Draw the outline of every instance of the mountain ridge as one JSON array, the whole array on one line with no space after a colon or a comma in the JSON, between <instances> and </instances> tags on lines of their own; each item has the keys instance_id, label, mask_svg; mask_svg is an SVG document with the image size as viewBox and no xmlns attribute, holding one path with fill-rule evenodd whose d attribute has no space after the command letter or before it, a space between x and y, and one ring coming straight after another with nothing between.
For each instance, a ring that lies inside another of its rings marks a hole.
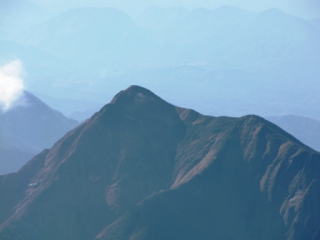
<instances>
[{"instance_id":1,"label":"mountain ridge","mask_svg":"<svg viewBox=\"0 0 320 240\"><path fill-rule=\"evenodd\" d=\"M50 150L44 152L29 162L27 166L4 183L5 176L0 177L0 193L10 197L7 187L16 182L23 200L8 203L0 197L0 205L10 209L0 217L0 237L8 240L37 239L83 240L88 239L118 240L173 239L240 239L249 240L286 239L291 240L318 239L317 224L320 220L320 216L309 209L315 207L315 201L320 194L316 187L319 180L320 155L275 125L260 117L252 115L239 118L204 116L192 110L175 107L146 89L135 85L116 95L113 100L91 118L59 140ZM27 185L21 185L23 176L29 176ZM37 231L31 226L38 225ZM310 202L309 208L304 206Z\"/></svg>"}]
</instances>

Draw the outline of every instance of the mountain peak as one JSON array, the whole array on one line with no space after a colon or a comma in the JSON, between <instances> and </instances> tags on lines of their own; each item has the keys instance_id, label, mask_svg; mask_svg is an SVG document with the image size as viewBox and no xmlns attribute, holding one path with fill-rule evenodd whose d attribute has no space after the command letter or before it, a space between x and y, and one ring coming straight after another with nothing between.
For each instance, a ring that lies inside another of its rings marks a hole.
<instances>
[{"instance_id":1,"label":"mountain peak","mask_svg":"<svg viewBox=\"0 0 320 240\"><path fill-rule=\"evenodd\" d=\"M160 118L166 116L175 116L176 119L177 114L174 106L168 103L149 90L145 88L138 86L134 85L118 93L112 100L112 101L103 108L104 115L110 115L110 111L121 113L121 115L131 118L140 119L141 117L145 117L151 115L155 116L156 112Z\"/></svg>"},{"instance_id":2,"label":"mountain peak","mask_svg":"<svg viewBox=\"0 0 320 240\"><path fill-rule=\"evenodd\" d=\"M129 101L134 102L138 101L139 102L144 102L147 100L156 100L154 99L162 100L152 92L149 90L143 87L135 85L133 85L128 88L127 89L120 92L114 97L111 103L116 104L121 103L119 104Z\"/></svg>"},{"instance_id":3,"label":"mountain peak","mask_svg":"<svg viewBox=\"0 0 320 240\"><path fill-rule=\"evenodd\" d=\"M125 119L129 121L137 122L145 125L148 124L152 125L156 125L161 122L168 126L168 127L180 125L181 121L176 109L173 105L169 103L162 99L151 91L143 87L134 85L120 92L113 98L111 102L104 107L96 117L102 121L109 121L106 119L112 119L116 121L121 121Z\"/></svg>"}]
</instances>

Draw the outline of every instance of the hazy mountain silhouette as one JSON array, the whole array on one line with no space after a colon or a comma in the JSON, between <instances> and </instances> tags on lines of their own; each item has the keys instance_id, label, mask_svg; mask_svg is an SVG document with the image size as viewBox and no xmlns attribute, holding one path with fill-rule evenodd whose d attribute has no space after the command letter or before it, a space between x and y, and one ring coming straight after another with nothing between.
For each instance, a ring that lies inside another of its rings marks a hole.
<instances>
[{"instance_id":1,"label":"hazy mountain silhouette","mask_svg":"<svg viewBox=\"0 0 320 240\"><path fill-rule=\"evenodd\" d=\"M105 89L119 89L136 82L131 80L130 75L134 75L136 71L140 71L141 84L147 81L155 85L156 89L167 88L166 76L169 70L173 72L170 84L175 88L178 84L187 93L179 95L181 101L190 104L188 86L198 86L199 93L192 92L199 100L199 104L192 106L208 113L215 113L207 108L200 108L210 102L216 102L217 98L224 99L234 98L241 108L250 108L240 113L258 113L266 116L289 113L318 118L316 102L320 100L317 87L319 73L320 37L319 27L312 21L289 15L276 9L260 12L253 12L231 7L223 7L216 9L152 8L145 11L141 16L134 18L118 10L110 8L85 8L69 10L23 31L14 40L22 45L29 45L28 54L22 54L21 60L27 64L28 78L32 90L50 96L62 96L60 88L66 89L63 98L69 97L80 102L87 98L100 103L105 101ZM187 75L184 66L204 68L204 72L222 72L231 77L227 81L214 76L206 75L204 85L200 75L195 81L195 74ZM239 87L243 93L248 89L247 94L235 96L233 91ZM202 94L209 89L222 94ZM230 101L229 106L221 105L220 109L230 108L235 101ZM249 80L240 84L243 75L248 75ZM147 74L156 68L158 76ZM234 71L243 73L240 78L234 75ZM222 91L220 85L230 85ZM31 55L35 51L46 54ZM72 111L77 112L84 110L79 108ZM310 98L303 98L307 93ZM91 84L86 84L89 78ZM38 85L32 85L36 80ZM208 96L203 101L202 96ZM307 103L310 108L304 108ZM45 69L39 72L38 68ZM170 98L178 96L173 94ZM16 51L18 56L21 51ZM260 104L256 104L258 99Z\"/></svg>"},{"instance_id":2,"label":"hazy mountain silhouette","mask_svg":"<svg viewBox=\"0 0 320 240\"><path fill-rule=\"evenodd\" d=\"M132 239L137 240L190 239L284 240L319 239L320 215L318 209L320 155L275 125L257 116L247 116L239 118L204 116L194 111L173 106L146 89L137 86L133 86L116 95L113 100L87 121L69 133L54 145L54 147L39 154L17 173L0 177L0 239L12 240L39 239L54 240L85 240L89 239L122 240Z\"/></svg>"},{"instance_id":3,"label":"hazy mountain silhouette","mask_svg":"<svg viewBox=\"0 0 320 240\"><path fill-rule=\"evenodd\" d=\"M63 59L69 61L72 65L81 66L81 72L89 71L93 68L102 71L112 67L113 71L119 64L123 67L127 66L133 59L137 60L138 57L142 55L142 51L141 47L147 48L146 38L141 30L128 15L123 12L116 9L108 8L80 8L66 11L43 23L36 25L24 34L24 41L30 45L37 47ZM148 48L143 51L148 51Z\"/></svg>"},{"instance_id":4,"label":"hazy mountain silhouette","mask_svg":"<svg viewBox=\"0 0 320 240\"><path fill-rule=\"evenodd\" d=\"M272 69L281 63L281 69L285 71L284 67L293 64L302 64L307 66L309 62L314 62L314 57L319 58L313 51L319 51L315 43L319 38L319 33L310 21L298 18L287 14L277 9L272 9L258 13L244 10L232 7L222 7L220 8L211 10L205 9L198 9L190 11L181 9L168 9L152 8L142 14L139 23L145 26L152 32L155 39L165 45L160 49L164 53L171 54L170 61L189 63L198 63L218 67L231 67L243 69L271 68Z\"/></svg>"},{"instance_id":5,"label":"hazy mountain silhouette","mask_svg":"<svg viewBox=\"0 0 320 240\"><path fill-rule=\"evenodd\" d=\"M75 127L78 123L76 121L66 118L60 113L52 109L32 94L26 92L10 110L0 113L0 138L1 143L0 152L0 173L6 173L16 171L26 163L32 156L46 148L48 148L68 131Z\"/></svg>"},{"instance_id":6,"label":"hazy mountain silhouette","mask_svg":"<svg viewBox=\"0 0 320 240\"><path fill-rule=\"evenodd\" d=\"M292 134L299 139L304 143L318 151L320 151L320 121L315 119L300 116L290 115L285 115L283 116L278 116L268 117L268 121L269 120L274 123L281 127L285 130Z\"/></svg>"},{"instance_id":7,"label":"hazy mountain silhouette","mask_svg":"<svg viewBox=\"0 0 320 240\"><path fill-rule=\"evenodd\" d=\"M73 64L87 66L86 72L92 68L100 71L120 71L119 64L123 67L136 66L180 65L184 63L193 64L202 64L213 67L226 67L247 69L268 68L275 67L281 64L281 68L285 71L288 66L302 64L312 68L318 58L316 44L319 40L319 32L312 21L307 21L274 9L258 13L248 11L233 7L223 7L215 9L201 9L189 10L181 8L150 8L135 20L120 10L109 8L83 8L69 10L29 29L19 36L16 40L37 47L65 60L69 60Z\"/></svg>"}]
</instances>

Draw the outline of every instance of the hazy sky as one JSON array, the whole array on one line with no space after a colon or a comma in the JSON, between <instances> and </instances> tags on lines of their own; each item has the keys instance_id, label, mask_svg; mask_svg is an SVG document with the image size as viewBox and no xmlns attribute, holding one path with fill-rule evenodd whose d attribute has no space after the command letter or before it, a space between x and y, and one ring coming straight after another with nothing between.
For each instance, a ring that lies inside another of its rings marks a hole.
<instances>
[{"instance_id":1,"label":"hazy sky","mask_svg":"<svg viewBox=\"0 0 320 240\"><path fill-rule=\"evenodd\" d=\"M196 7L208 7L212 8L217 7L223 5L228 5L255 10L262 10L270 8L279 8L287 12L302 16L309 17L320 17L320 0L151 0L134 0L136 1L128 0L67 0L69 1L61 0L32 0L33 2L37 2L41 4L46 4L52 6L65 5L67 1L69 5L78 6L89 5L93 5L108 6L126 9L128 11L138 11L149 6L164 6L162 7L171 6Z\"/></svg>"}]
</instances>

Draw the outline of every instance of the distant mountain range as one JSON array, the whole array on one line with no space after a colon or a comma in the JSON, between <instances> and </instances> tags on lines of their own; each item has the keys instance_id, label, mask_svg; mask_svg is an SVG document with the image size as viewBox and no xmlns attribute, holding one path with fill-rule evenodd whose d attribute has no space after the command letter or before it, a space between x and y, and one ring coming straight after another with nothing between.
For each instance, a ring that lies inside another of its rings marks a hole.
<instances>
[{"instance_id":1,"label":"distant mountain range","mask_svg":"<svg viewBox=\"0 0 320 240\"><path fill-rule=\"evenodd\" d=\"M300 240L305 239L316 240L320 238L319 187L319 179L320 155L275 125L260 117L251 115L239 118L205 116L191 110L173 106L146 89L137 86L133 86L115 95L114 99L88 120L62 138L49 150L45 150L34 158L17 173L8 175L0 176L0 239L13 240L57 240L86 240L90 239L109 240L175 240L179 239L190 240L198 239L205 240L215 239L224 240Z\"/></svg>"},{"instance_id":2,"label":"distant mountain range","mask_svg":"<svg viewBox=\"0 0 320 240\"><path fill-rule=\"evenodd\" d=\"M106 8L81 8L77 9L72 9L62 13L44 22L32 27L18 36L23 39L23 43L43 50L68 62L70 66L77 67L81 74L98 71L98 73L127 67L133 60L141 62L144 48L144 53L151 49L146 49L148 44L147 39L141 28L136 25L132 18L123 12L116 9ZM77 41L71 41L71 39L77 39Z\"/></svg>"},{"instance_id":3,"label":"distant mountain range","mask_svg":"<svg viewBox=\"0 0 320 240\"><path fill-rule=\"evenodd\" d=\"M52 109L36 97L29 92L25 92L13 108L5 112L0 113L0 174L17 171L21 167L34 155L46 148L52 147L52 144L66 133L77 125L76 121L67 118L60 113Z\"/></svg>"},{"instance_id":4,"label":"distant mountain range","mask_svg":"<svg viewBox=\"0 0 320 240\"><path fill-rule=\"evenodd\" d=\"M231 7L224 7L212 10L204 9L189 10L181 8L152 8L147 10L135 20L123 12L110 8L83 8L69 10L52 18L25 31L20 35L15 40L44 50L65 60L72 60L71 63L88 69L82 69L82 73L94 68L97 73L105 71L118 71L122 68L129 68L149 65L154 66L174 66L184 64L199 64L216 68L227 67L245 69L268 69L277 67L286 71L289 66L302 64L306 67L314 67L314 60L318 59L316 44L320 37L320 33L312 22L286 14L277 9L273 9L259 13L247 11ZM83 58L86 54L90 52L90 58ZM76 43L71 39L77 39Z\"/></svg>"},{"instance_id":5,"label":"distant mountain range","mask_svg":"<svg viewBox=\"0 0 320 240\"><path fill-rule=\"evenodd\" d=\"M308 20L289 15L276 9L260 12L253 12L230 7L224 7L216 9L200 9L190 10L182 8L150 8L137 17L132 17L120 10L109 8L88 8L72 9L38 21L4 40L0 44L0 63L7 59L20 58L25 63L28 74L26 80L31 91L50 96L59 96L81 101L86 100L102 103L113 95L106 96L105 89L110 93L115 93L129 84L139 84L147 86L165 94L169 82L173 90L178 86L185 90L180 94L166 94L169 99L177 98L178 102L206 113L215 114L211 102L215 102L214 107L219 110L232 109L224 114L231 115L257 113L264 116L288 114L294 114L316 118L320 118L320 113L316 106L319 101L318 77L320 73L318 65L320 53L320 32L315 20ZM63 111L69 115L74 114L70 110L81 112L86 110L69 102ZM190 101L190 95L194 95L199 104ZM65 94L59 91L65 88ZM201 94L205 91L213 93ZM157 75L149 74L154 71Z\"/></svg>"}]
</instances>

